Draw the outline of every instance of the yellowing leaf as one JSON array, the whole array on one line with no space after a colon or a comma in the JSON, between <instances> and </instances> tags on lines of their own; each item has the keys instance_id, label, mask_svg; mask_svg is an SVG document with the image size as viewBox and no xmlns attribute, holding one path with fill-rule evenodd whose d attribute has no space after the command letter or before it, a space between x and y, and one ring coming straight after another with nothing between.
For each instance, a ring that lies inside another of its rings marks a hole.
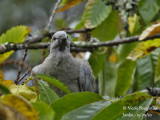
<instances>
[{"instance_id":1,"label":"yellowing leaf","mask_svg":"<svg viewBox=\"0 0 160 120\"><path fill-rule=\"evenodd\" d=\"M9 87L14 84L14 82L10 80L5 80L4 77L3 73L0 69L0 84L1 84L8 88Z\"/></svg>"},{"instance_id":2,"label":"yellowing leaf","mask_svg":"<svg viewBox=\"0 0 160 120\"><path fill-rule=\"evenodd\" d=\"M61 7L57 10L56 11L56 12L60 12L68 9L75 6L76 5L82 2L84 0L63 0L61 4Z\"/></svg>"},{"instance_id":3,"label":"yellowing leaf","mask_svg":"<svg viewBox=\"0 0 160 120\"><path fill-rule=\"evenodd\" d=\"M117 54L113 54L113 55L109 57L109 59L110 61L115 63L117 60Z\"/></svg>"},{"instance_id":4,"label":"yellowing leaf","mask_svg":"<svg viewBox=\"0 0 160 120\"><path fill-rule=\"evenodd\" d=\"M160 39L153 39L155 40L150 40L142 42L136 46L129 56L126 58L133 60L138 60L136 59L141 58L145 56L146 55L147 55L154 50L160 46Z\"/></svg>"},{"instance_id":5,"label":"yellowing leaf","mask_svg":"<svg viewBox=\"0 0 160 120\"><path fill-rule=\"evenodd\" d=\"M31 29L29 27L25 26L16 26L18 27L14 27L7 31L6 34L2 34L0 37L0 44L12 42L15 43L20 43L24 41L26 37L31 31ZM1 63L7 59L13 52L14 51L10 51L3 54L0 54L0 63Z\"/></svg>"},{"instance_id":6,"label":"yellowing leaf","mask_svg":"<svg viewBox=\"0 0 160 120\"><path fill-rule=\"evenodd\" d=\"M13 108L7 105L1 103L0 106L0 117L1 119L0 120L27 120L27 118L22 114Z\"/></svg>"},{"instance_id":7,"label":"yellowing leaf","mask_svg":"<svg viewBox=\"0 0 160 120\"><path fill-rule=\"evenodd\" d=\"M137 19L137 15L135 13L134 16L129 16L128 19L129 28L129 32L132 33L134 32L134 30L136 23Z\"/></svg>"},{"instance_id":8,"label":"yellowing leaf","mask_svg":"<svg viewBox=\"0 0 160 120\"><path fill-rule=\"evenodd\" d=\"M0 81L0 83L8 88L12 85L14 84L14 82L10 80L4 80Z\"/></svg>"},{"instance_id":9,"label":"yellowing leaf","mask_svg":"<svg viewBox=\"0 0 160 120\"><path fill-rule=\"evenodd\" d=\"M148 113L153 113L159 115L160 115L160 113L154 110L153 112L153 110L149 110Z\"/></svg>"},{"instance_id":10,"label":"yellowing leaf","mask_svg":"<svg viewBox=\"0 0 160 120\"><path fill-rule=\"evenodd\" d=\"M10 51L3 54L0 54L0 63L1 63L7 59L14 51Z\"/></svg>"},{"instance_id":11,"label":"yellowing leaf","mask_svg":"<svg viewBox=\"0 0 160 120\"><path fill-rule=\"evenodd\" d=\"M37 100L37 93L34 91L36 90L34 90L26 85L27 84L21 85L14 85L16 84L12 85L9 87L9 89L11 92L12 93L17 95L22 96L28 100L34 102Z\"/></svg>"},{"instance_id":12,"label":"yellowing leaf","mask_svg":"<svg viewBox=\"0 0 160 120\"><path fill-rule=\"evenodd\" d=\"M4 76L2 70L0 70L0 81L4 79Z\"/></svg>"},{"instance_id":13,"label":"yellowing leaf","mask_svg":"<svg viewBox=\"0 0 160 120\"><path fill-rule=\"evenodd\" d=\"M151 36L155 35L160 33L160 23L158 24L152 25L152 26L148 28L144 31L143 32L139 38L140 41Z\"/></svg>"},{"instance_id":14,"label":"yellowing leaf","mask_svg":"<svg viewBox=\"0 0 160 120\"><path fill-rule=\"evenodd\" d=\"M0 44L6 43L7 41L7 43L11 42L16 43L20 43L24 41L26 37L31 31L31 29L29 27L25 26L16 26L18 27L14 27L7 31L6 34L2 34L0 37Z\"/></svg>"},{"instance_id":15,"label":"yellowing leaf","mask_svg":"<svg viewBox=\"0 0 160 120\"><path fill-rule=\"evenodd\" d=\"M26 101L23 97L14 95L12 94L7 94L9 95L5 95L1 96L1 102L4 104L8 105L13 108L15 109L24 115L27 119L28 120L38 120L38 115L36 111L30 103Z\"/></svg>"}]
</instances>

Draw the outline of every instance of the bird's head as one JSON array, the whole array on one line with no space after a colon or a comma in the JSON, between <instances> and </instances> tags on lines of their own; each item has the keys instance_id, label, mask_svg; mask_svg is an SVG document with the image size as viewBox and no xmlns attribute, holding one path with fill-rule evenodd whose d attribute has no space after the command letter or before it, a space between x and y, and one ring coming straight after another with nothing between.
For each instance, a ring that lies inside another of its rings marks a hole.
<instances>
[{"instance_id":1,"label":"bird's head","mask_svg":"<svg viewBox=\"0 0 160 120\"><path fill-rule=\"evenodd\" d=\"M59 51L70 50L70 39L69 41L68 36L66 32L64 31L59 31L55 33L52 37L50 49L50 52L57 50Z\"/></svg>"}]
</instances>

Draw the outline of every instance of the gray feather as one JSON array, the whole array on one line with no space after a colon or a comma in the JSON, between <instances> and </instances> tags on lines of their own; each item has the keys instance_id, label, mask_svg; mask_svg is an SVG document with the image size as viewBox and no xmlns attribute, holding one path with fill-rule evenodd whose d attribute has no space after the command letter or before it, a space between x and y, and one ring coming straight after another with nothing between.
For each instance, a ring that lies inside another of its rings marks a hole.
<instances>
[{"instance_id":1,"label":"gray feather","mask_svg":"<svg viewBox=\"0 0 160 120\"><path fill-rule=\"evenodd\" d=\"M94 86L95 82L94 80L95 80L91 70L90 66L87 61L82 60L74 58L70 52L70 42L67 35L64 31L61 31L57 32L53 35L52 40L50 47L50 53L43 63L39 65L34 67L33 70L34 73L40 73L49 75L53 76L65 84L72 92L89 91L94 92L95 90ZM63 96L64 94L62 91L52 86L52 87L56 93L60 96Z\"/></svg>"}]
</instances>

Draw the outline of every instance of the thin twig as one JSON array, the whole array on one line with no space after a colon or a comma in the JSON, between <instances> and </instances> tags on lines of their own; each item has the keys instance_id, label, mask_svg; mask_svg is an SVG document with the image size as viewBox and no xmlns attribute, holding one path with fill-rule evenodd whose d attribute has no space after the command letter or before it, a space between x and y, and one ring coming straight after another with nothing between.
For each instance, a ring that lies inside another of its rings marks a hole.
<instances>
[{"instance_id":1,"label":"thin twig","mask_svg":"<svg viewBox=\"0 0 160 120\"><path fill-rule=\"evenodd\" d=\"M8 65L14 64L19 65L23 65L24 67L25 68L30 72L32 73L33 79L35 81L36 93L38 94L39 93L38 86L38 79L32 70L32 69L33 68L29 67L30 66L25 63L21 61L15 60L8 60L10 61L5 61L2 63L0 63L0 68L5 66Z\"/></svg>"},{"instance_id":2,"label":"thin twig","mask_svg":"<svg viewBox=\"0 0 160 120\"><path fill-rule=\"evenodd\" d=\"M18 84L19 82L20 75L23 68L23 64L20 64L20 66L18 72L17 77L15 81L15 84ZM27 43L25 47L24 55L22 59L22 62L24 62L27 55L28 45L30 43Z\"/></svg>"},{"instance_id":3,"label":"thin twig","mask_svg":"<svg viewBox=\"0 0 160 120\"><path fill-rule=\"evenodd\" d=\"M19 83L28 75L29 71L28 69L27 72L18 80L18 84Z\"/></svg>"},{"instance_id":4,"label":"thin twig","mask_svg":"<svg viewBox=\"0 0 160 120\"><path fill-rule=\"evenodd\" d=\"M48 32L51 26L51 24L56 13L56 11L58 7L61 2L61 0L57 0L57 1L51 15L47 26L46 28Z\"/></svg>"}]
</instances>

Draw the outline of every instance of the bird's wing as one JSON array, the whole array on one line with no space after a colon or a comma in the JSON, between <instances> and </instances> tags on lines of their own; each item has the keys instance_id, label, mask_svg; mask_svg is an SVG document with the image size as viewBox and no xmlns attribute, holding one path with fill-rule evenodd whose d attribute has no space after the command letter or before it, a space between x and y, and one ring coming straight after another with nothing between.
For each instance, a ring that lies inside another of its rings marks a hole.
<instances>
[{"instance_id":1,"label":"bird's wing","mask_svg":"<svg viewBox=\"0 0 160 120\"><path fill-rule=\"evenodd\" d=\"M34 73L38 73L40 68L40 65L42 64L35 66L32 70L32 75Z\"/></svg>"},{"instance_id":2,"label":"bird's wing","mask_svg":"<svg viewBox=\"0 0 160 120\"><path fill-rule=\"evenodd\" d=\"M92 73L92 71L88 63L84 64L81 64L80 67L80 71L79 82L78 80L79 84L80 91L86 91L95 92L95 79Z\"/></svg>"}]
</instances>

